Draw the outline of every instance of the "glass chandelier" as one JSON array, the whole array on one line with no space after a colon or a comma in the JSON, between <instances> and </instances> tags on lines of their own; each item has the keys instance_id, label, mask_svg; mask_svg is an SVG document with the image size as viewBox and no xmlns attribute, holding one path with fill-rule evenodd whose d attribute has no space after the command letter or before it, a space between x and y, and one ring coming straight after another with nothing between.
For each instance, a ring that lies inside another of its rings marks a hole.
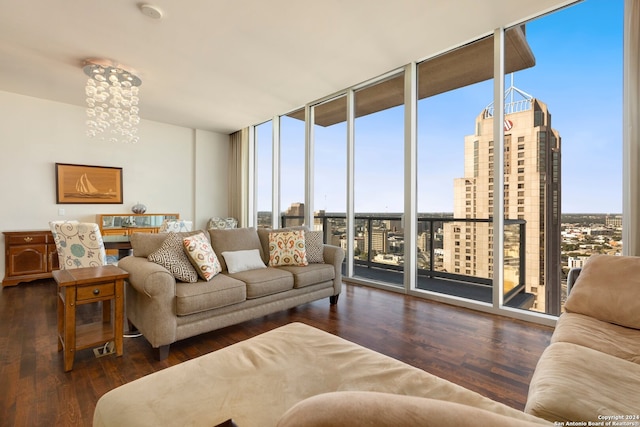
<instances>
[{"instance_id":1,"label":"glass chandelier","mask_svg":"<svg viewBox=\"0 0 640 427\"><path fill-rule=\"evenodd\" d=\"M87 118L87 136L92 137L98 137L103 141L135 143L140 139L137 135L137 126L140 122L138 105L139 101L138 95L141 79L130 71L104 60L87 60L83 68L84 72L89 76L86 86Z\"/></svg>"}]
</instances>

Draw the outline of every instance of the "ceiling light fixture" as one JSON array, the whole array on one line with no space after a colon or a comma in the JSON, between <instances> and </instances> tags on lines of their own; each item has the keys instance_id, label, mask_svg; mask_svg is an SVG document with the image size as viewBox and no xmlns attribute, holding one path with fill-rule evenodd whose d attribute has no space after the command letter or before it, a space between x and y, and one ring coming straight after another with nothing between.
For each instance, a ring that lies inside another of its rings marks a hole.
<instances>
[{"instance_id":1,"label":"ceiling light fixture","mask_svg":"<svg viewBox=\"0 0 640 427\"><path fill-rule=\"evenodd\" d=\"M86 61L82 71L89 76L85 89L87 108L87 135L114 142L118 141L136 143L140 139L137 135L137 126L140 122L138 105L139 101L138 95L141 79L130 70L126 69L122 66L103 59L91 59Z\"/></svg>"},{"instance_id":2,"label":"ceiling light fixture","mask_svg":"<svg viewBox=\"0 0 640 427\"><path fill-rule=\"evenodd\" d=\"M161 19L163 15L163 12L157 7L153 5L147 4L140 4L139 7L142 13L147 16L153 19Z\"/></svg>"}]
</instances>

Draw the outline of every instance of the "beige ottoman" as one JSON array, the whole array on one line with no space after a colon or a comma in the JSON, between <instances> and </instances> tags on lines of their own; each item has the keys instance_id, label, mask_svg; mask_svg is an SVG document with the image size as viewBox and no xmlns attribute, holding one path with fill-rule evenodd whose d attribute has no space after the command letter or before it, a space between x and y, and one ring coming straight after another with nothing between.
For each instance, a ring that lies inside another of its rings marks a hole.
<instances>
[{"instance_id":1,"label":"beige ottoman","mask_svg":"<svg viewBox=\"0 0 640 427\"><path fill-rule=\"evenodd\" d=\"M286 411L307 398L325 393L341 391L366 391L423 397L459 403L512 418L512 425L520 425L516 419L545 424L544 421L487 398L416 368L304 324L292 323L228 347L152 374L119 387L102 396L95 407L93 426L214 426L231 418L239 427L274 426ZM481 425L472 417L475 426Z\"/></svg>"}]
</instances>

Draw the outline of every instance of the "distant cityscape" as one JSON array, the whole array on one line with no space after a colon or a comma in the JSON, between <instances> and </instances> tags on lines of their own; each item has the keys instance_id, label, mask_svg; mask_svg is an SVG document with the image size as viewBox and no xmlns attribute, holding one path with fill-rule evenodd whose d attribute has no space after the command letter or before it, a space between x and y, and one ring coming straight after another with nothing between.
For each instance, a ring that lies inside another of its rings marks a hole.
<instances>
[{"instance_id":1,"label":"distant cityscape","mask_svg":"<svg viewBox=\"0 0 640 427\"><path fill-rule=\"evenodd\" d=\"M561 262L564 279L570 269L582 267L586 259L594 254L621 255L623 246L622 235L622 215L606 213L569 213L561 215ZM374 234L376 229L387 229L387 243L379 246L388 248L388 253L376 250L377 261L399 265L403 265L404 237L404 229L402 228L401 213L362 213L355 216L369 218L384 217L399 218L395 220L378 219L374 221ZM323 218L330 219L331 229L329 243L346 248L346 226L345 213L327 213L323 211L317 211L314 216L316 220L314 229L321 229ZM291 215L293 209L289 208L283 216L285 226L302 225L302 214ZM271 212L258 212L258 227L267 228L271 227ZM453 213L422 213L418 214L418 218L454 218ZM356 226L356 234L364 241L368 230ZM356 258L363 257L364 242L360 248L356 247ZM436 230L436 236L442 239L443 229ZM421 253L427 252L427 247L418 247ZM297 202L295 207L299 209L302 204ZM385 259L384 255L394 255Z\"/></svg>"}]
</instances>

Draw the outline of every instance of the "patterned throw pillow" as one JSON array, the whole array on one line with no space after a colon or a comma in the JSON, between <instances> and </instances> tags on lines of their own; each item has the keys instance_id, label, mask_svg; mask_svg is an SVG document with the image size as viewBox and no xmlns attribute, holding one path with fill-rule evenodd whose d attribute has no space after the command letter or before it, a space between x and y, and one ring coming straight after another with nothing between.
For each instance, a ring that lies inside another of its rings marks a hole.
<instances>
[{"instance_id":1,"label":"patterned throw pillow","mask_svg":"<svg viewBox=\"0 0 640 427\"><path fill-rule=\"evenodd\" d=\"M324 259L323 252L324 254L323 237L323 231L306 231L305 234L305 241L307 261L310 263L323 263Z\"/></svg>"},{"instance_id":2,"label":"patterned throw pillow","mask_svg":"<svg viewBox=\"0 0 640 427\"><path fill-rule=\"evenodd\" d=\"M211 280L215 275L221 272L221 265L206 236L202 233L201 233L183 238L183 243L186 254L190 261L196 269L199 276L203 279L207 281Z\"/></svg>"},{"instance_id":3,"label":"patterned throw pillow","mask_svg":"<svg viewBox=\"0 0 640 427\"><path fill-rule=\"evenodd\" d=\"M198 274L190 262L186 254L183 246L182 237L175 233L169 233L167 237L159 248L148 256L148 260L164 267L172 273L176 279L184 282L193 283L198 281Z\"/></svg>"},{"instance_id":4,"label":"patterned throw pillow","mask_svg":"<svg viewBox=\"0 0 640 427\"><path fill-rule=\"evenodd\" d=\"M287 265L304 266L308 265L306 254L305 233L303 230L295 230L297 231L274 232L269 232L269 266L283 266Z\"/></svg>"}]
</instances>

